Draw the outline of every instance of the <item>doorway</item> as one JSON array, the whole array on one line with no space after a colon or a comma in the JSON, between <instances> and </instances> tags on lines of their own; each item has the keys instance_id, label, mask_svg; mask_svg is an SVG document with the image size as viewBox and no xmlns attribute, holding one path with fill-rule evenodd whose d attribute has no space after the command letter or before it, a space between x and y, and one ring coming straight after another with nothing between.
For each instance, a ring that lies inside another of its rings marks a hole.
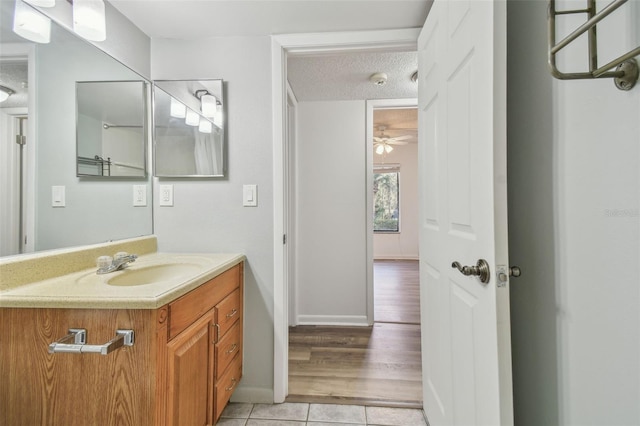
<instances>
[{"instance_id":1,"label":"doorway","mask_svg":"<svg viewBox=\"0 0 640 426\"><path fill-rule=\"evenodd\" d=\"M289 164L285 153L295 151L297 157L303 158L295 172L299 180L295 183L297 201L296 205L302 212L294 221L300 234L299 239L293 238L286 232L287 242L295 244L297 270L292 287L285 286L284 292L289 292L288 301L293 293L302 300L300 312L293 312L292 306L287 303L290 312L285 318L296 317L291 323L317 328L314 331L333 333L329 328L340 326L343 333L348 328L360 336L337 335L333 344L349 351L344 342L357 342L361 346L350 353L367 358L368 340L375 341L381 332L377 326L373 326L373 264L372 249L373 225L371 215L372 200L373 154L372 110L366 101L347 99L310 101L301 96L296 107L301 130L296 136L298 143L294 150L287 146L283 147L283 165ZM420 398L396 396L396 399L421 407ZM377 371L387 380L393 380L393 371ZM385 396L376 396L378 400L388 399L390 393L388 389ZM406 81L416 87L410 80L413 69L406 75ZM284 247L283 258L290 260L286 253L292 247ZM289 353L294 361L296 348L291 348ZM298 390L289 388L285 394L296 394ZM420 378L420 370L407 375ZM407 351L407 346L397 345L400 351ZM285 201L284 211L292 211ZM420 356L418 351L417 364L420 369ZM312 339L307 333L301 339ZM284 118L289 116L285 105ZM376 398L372 393L363 397ZM326 388L336 388L331 385L325 383ZM303 288L295 288L298 281ZM415 341L419 351L419 337ZM379 349L387 346L381 342ZM292 386L288 381L283 387ZM291 171L283 170L285 176ZM326 336L317 339L326 341ZM282 370L290 368L288 364Z\"/></svg>"}]
</instances>

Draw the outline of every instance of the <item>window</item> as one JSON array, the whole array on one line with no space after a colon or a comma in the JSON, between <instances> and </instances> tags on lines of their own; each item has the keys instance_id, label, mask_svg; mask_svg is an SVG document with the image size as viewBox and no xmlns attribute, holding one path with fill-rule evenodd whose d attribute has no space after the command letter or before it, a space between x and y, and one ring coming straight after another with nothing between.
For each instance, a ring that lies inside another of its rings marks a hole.
<instances>
[{"instance_id":1,"label":"window","mask_svg":"<svg viewBox=\"0 0 640 426\"><path fill-rule=\"evenodd\" d=\"M400 214L399 193L399 167L386 165L382 166L375 165L374 170L374 181L373 185L374 197L374 232L399 232L399 218Z\"/></svg>"}]
</instances>

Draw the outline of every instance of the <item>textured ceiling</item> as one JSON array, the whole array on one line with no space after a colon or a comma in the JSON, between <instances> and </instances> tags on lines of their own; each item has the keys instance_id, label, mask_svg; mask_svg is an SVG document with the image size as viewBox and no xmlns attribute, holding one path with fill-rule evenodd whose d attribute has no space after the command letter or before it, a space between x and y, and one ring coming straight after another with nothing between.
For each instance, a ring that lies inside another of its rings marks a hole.
<instances>
[{"instance_id":1,"label":"textured ceiling","mask_svg":"<svg viewBox=\"0 0 640 426\"><path fill-rule=\"evenodd\" d=\"M0 63L0 85L7 87L15 92L4 102L0 104L2 108L28 107L28 68L26 59L7 60L3 59Z\"/></svg>"},{"instance_id":2,"label":"textured ceiling","mask_svg":"<svg viewBox=\"0 0 640 426\"><path fill-rule=\"evenodd\" d=\"M411 82L411 76L417 69L417 52L370 52L368 53L346 53L330 55L292 57L288 59L287 68L288 80L298 101L355 100L417 98L417 83ZM387 84L380 86L370 82L370 75L384 71L388 76Z\"/></svg>"}]
</instances>

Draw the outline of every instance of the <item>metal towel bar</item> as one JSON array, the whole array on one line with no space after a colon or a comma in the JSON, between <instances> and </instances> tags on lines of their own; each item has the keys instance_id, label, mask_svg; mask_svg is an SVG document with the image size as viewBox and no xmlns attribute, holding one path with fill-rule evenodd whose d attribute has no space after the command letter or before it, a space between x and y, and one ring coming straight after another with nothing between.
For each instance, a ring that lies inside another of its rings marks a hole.
<instances>
[{"instance_id":1,"label":"metal towel bar","mask_svg":"<svg viewBox=\"0 0 640 426\"><path fill-rule=\"evenodd\" d=\"M86 345L86 329L82 329L70 328L68 334L57 341L50 344L48 351L50 353L98 353L102 355L106 355L123 346L133 346L134 342L134 330L116 330L116 335L113 339L106 343L101 345ZM68 343L72 341L74 343Z\"/></svg>"},{"instance_id":2,"label":"metal towel bar","mask_svg":"<svg viewBox=\"0 0 640 426\"><path fill-rule=\"evenodd\" d=\"M629 0L615 0L596 13L596 0L587 0L587 9L581 9L558 11L556 7L556 0L549 0L548 19L548 60L550 69L553 76L561 80L579 79L614 78L615 85L621 90L629 90L634 87L638 79L639 73L638 65L634 57L640 55L640 46L602 66L598 67L597 36L596 25L602 20L627 2ZM588 49L589 71L569 73L560 72L556 64L556 54L584 33L588 34ZM561 15L580 14L587 14L587 21L559 42L556 44L556 16Z\"/></svg>"}]
</instances>

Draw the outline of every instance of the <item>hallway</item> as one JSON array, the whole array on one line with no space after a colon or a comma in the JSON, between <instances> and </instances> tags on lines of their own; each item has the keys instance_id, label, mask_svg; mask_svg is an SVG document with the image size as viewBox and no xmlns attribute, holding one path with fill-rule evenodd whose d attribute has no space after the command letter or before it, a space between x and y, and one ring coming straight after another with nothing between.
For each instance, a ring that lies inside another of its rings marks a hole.
<instances>
[{"instance_id":1,"label":"hallway","mask_svg":"<svg viewBox=\"0 0 640 426\"><path fill-rule=\"evenodd\" d=\"M289 395L286 402L306 402L352 404L421 408L422 400L419 286L418 261L385 261L374 262L375 320L373 327L298 326L289 328Z\"/></svg>"}]
</instances>

